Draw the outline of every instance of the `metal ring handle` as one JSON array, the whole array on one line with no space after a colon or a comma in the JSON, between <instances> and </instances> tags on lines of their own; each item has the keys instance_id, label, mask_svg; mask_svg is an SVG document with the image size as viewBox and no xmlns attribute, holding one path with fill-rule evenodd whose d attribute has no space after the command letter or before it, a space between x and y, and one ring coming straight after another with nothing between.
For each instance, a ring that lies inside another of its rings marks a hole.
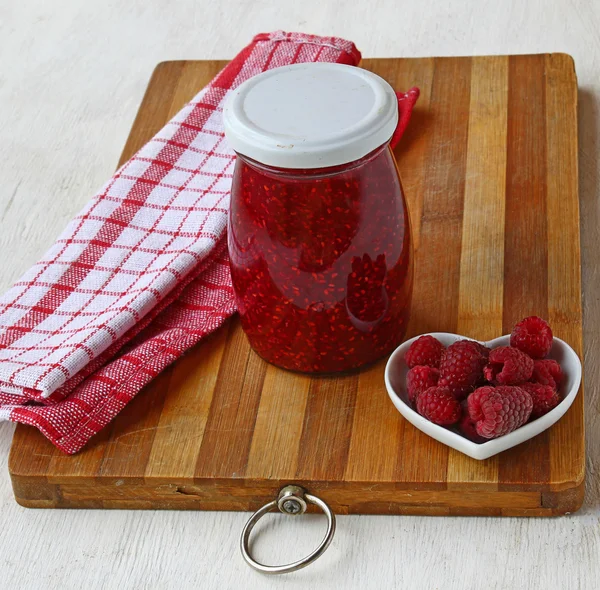
<instances>
[{"instance_id":1,"label":"metal ring handle","mask_svg":"<svg viewBox=\"0 0 600 590\"><path fill-rule=\"evenodd\" d=\"M307 566L323 554L332 541L336 527L335 516L327 504L319 498L307 493L302 487L290 485L282 488L277 499L266 504L253 514L244 527L242 533L240 545L242 554L246 562L256 570L266 574L280 574L293 572ZM250 534L257 523L264 515L276 508L282 512L293 516L303 514L306 509L306 502L316 505L327 515L328 524L325 536L317 548L306 557L292 563L281 565L266 565L255 560L250 554L249 545Z\"/></svg>"}]
</instances>

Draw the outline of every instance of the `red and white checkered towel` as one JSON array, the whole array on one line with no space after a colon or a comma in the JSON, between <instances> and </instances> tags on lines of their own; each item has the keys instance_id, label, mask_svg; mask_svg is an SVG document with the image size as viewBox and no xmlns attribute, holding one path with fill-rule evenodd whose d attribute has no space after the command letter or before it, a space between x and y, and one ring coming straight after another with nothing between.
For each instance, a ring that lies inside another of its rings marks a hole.
<instances>
[{"instance_id":1,"label":"red and white checkered towel","mask_svg":"<svg viewBox=\"0 0 600 590\"><path fill-rule=\"evenodd\" d=\"M262 71L292 63L322 61L357 65L361 57L354 44L344 39L280 32L258 35L231 63L113 176L65 230L46 255L0 299L0 418L36 426L50 441L67 453L75 453L110 420L156 375L235 312L225 239L230 186L235 156L224 140L221 106L229 90ZM399 133L405 128L419 90L399 96L401 113Z\"/></svg>"}]
</instances>

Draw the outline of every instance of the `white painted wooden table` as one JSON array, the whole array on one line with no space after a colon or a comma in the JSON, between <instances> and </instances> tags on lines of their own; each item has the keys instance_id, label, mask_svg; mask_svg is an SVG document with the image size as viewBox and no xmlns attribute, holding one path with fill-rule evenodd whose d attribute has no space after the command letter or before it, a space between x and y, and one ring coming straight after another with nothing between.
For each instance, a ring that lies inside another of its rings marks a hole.
<instances>
[{"instance_id":1,"label":"white painted wooden table","mask_svg":"<svg viewBox=\"0 0 600 590\"><path fill-rule=\"evenodd\" d=\"M600 584L600 358L599 156L600 114L600 2L596 0L494 0L401 2L397 0L359 2L322 0L188 1L143 0L2 0L0 12L0 289L5 290L46 248L114 168L153 67L164 59L230 58L258 32L280 28L343 36L355 41L366 57L525 53L563 51L574 55L580 86L580 156L584 279L588 465L586 504L578 514L558 519L439 518L354 516L338 518L338 533L329 551L310 568L283 578L266 578L248 569L238 553L238 535L248 515L235 513L97 511L36 511L20 508L13 500L6 464L13 426L0 424L0 588L272 588L481 588L598 588ZM317 543L324 529L324 520L312 515L294 521L273 516L266 526L271 535L258 539L258 556L275 562L300 556Z\"/></svg>"}]
</instances>

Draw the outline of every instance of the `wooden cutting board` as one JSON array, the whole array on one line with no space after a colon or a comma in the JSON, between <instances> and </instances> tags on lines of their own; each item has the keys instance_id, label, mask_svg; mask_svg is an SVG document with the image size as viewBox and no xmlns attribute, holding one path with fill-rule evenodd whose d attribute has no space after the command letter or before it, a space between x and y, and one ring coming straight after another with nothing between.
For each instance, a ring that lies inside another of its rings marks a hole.
<instances>
[{"instance_id":1,"label":"wooden cutting board","mask_svg":"<svg viewBox=\"0 0 600 590\"><path fill-rule=\"evenodd\" d=\"M28 507L141 508L251 510L272 499L283 484L299 483L326 500L337 513L372 513L446 515L555 515L579 509L583 498L584 466L583 394L557 425L530 441L483 462L475 461L427 437L397 414L382 383L385 360L358 373L338 378L313 378L287 372L266 364L250 349L236 318L154 380L122 413L79 454L66 457L31 427L17 426L8 464L17 501ZM396 152L409 204L416 246L414 303L408 337L426 331L450 331L485 340L509 332L514 322L532 313L548 318L555 332L582 354L582 327L577 152L577 88L573 60L565 54L517 56L364 60L362 66L379 74L400 90L419 85L422 94L408 130ZM226 64L219 61L163 62L156 68L121 159L128 158Z\"/></svg>"}]
</instances>

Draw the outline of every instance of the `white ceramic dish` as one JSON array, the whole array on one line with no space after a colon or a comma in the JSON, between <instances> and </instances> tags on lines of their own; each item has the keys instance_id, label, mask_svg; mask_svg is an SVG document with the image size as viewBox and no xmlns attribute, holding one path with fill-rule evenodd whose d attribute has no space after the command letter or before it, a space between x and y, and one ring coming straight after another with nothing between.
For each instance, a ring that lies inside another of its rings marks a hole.
<instances>
[{"instance_id":1,"label":"white ceramic dish","mask_svg":"<svg viewBox=\"0 0 600 590\"><path fill-rule=\"evenodd\" d=\"M435 424L418 414L410 405L406 392L406 374L408 370L404 360L405 352L418 336L403 343L390 356L385 369L385 383L390 398L397 410L413 425L433 438L477 460L484 460L534 437L550 427L562 417L572 404L579 390L582 373L581 362L574 350L562 340L555 338L549 357L559 362L565 376L560 388L562 400L558 406L543 416L504 436L479 444L471 441L463 436L457 431ZM430 333L446 347L456 341L467 337L449 333ZM491 348L509 345L510 336L507 335L482 343Z\"/></svg>"}]
</instances>

